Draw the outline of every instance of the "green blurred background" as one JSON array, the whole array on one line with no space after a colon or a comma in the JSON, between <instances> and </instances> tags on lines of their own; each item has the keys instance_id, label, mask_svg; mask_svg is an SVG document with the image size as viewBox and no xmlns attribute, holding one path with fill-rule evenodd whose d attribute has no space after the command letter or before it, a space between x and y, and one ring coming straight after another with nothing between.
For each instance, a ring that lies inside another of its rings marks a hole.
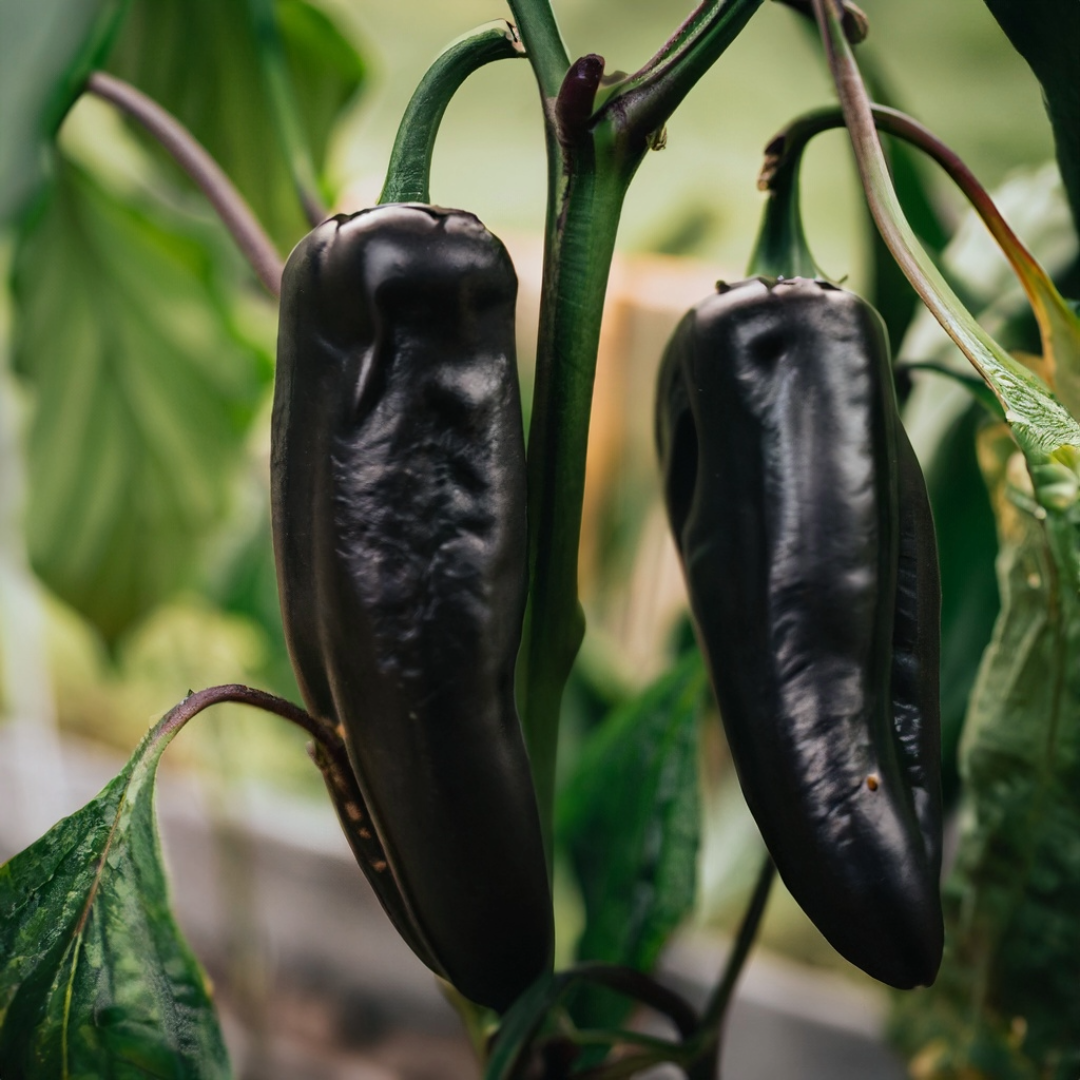
<instances>
[{"instance_id":1,"label":"green blurred background","mask_svg":"<svg viewBox=\"0 0 1080 1080\"><path fill-rule=\"evenodd\" d=\"M62 128L64 151L85 173L69 173L16 244L5 234L3 264L14 262L19 315L12 345L11 294L5 295L0 330L20 379L5 384L12 421L29 447L27 499L31 558L41 574L84 613L46 592L48 678L60 726L129 752L148 724L193 687L244 680L296 698L278 622L267 516L268 418L275 312L251 281L198 196L101 102L80 102ZM602 357L594 427L610 434L611 413L627 414L598 456L621 467L591 475L582 587L594 629L567 698L566 762L571 765L578 739L662 665L626 663L627 596L663 572L662 531L655 528L658 493L648 436L652 369L676 310L649 303L654 281L699 281L702 295L713 278L741 276L755 236L763 198L754 185L767 141L793 117L833 98L809 23L779 4L767 3L731 49L694 90L668 126L667 147L648 157L629 194L618 246L639 282L617 293L622 310ZM1053 151L1037 83L980 0L865 0L872 35L862 49L898 103L952 145L990 188L1018 166L1044 163ZM305 7L301 29L326 46L325 16L361 60L339 46L331 74L320 68L318 48L297 56L294 71L322 81L320 145L326 143L322 182L338 210L356 210L376 200L399 116L428 63L446 43L473 25L508 14L495 0L329 0ZM163 5L176 25L137 26L117 53L120 71L154 85L247 184L284 252L303 230L282 168L275 173L250 59L229 23L244 6L231 2ZM493 64L472 78L451 105L439 140L431 189L435 202L471 209L526 258L537 258L543 221L545 168L537 92L526 62ZM303 739L281 723L222 709L179 741L173 754L224 778L253 777L316 796L322 784L302 751ZM828 276L866 287L869 249L866 215L843 132L816 141L802 176L810 245ZM572 56L598 51L610 70L640 67L691 7L652 0L563 0L555 5ZM133 430L171 395L189 406L175 429L159 424L115 451L138 462L126 471L106 460L124 542L103 557L125 565L85 570L86 535L100 524L100 502L79 512L73 494L89 481L80 472L105 409L113 432ZM714 911L729 915L753 862L739 859L756 841L729 783L715 785L703 888ZM0 632L6 711L21 707L18 620ZM773 938L801 955L827 958L830 952L797 921L776 928ZM101 589L138 562L145 591L121 609ZM44 389L53 375L76 411L45 425ZM180 92L188 63L213 75L221 97ZM155 367L170 374L187 363L197 377L174 390L166 377L148 389L139 380ZM131 280L110 292L96 279L116 251ZM100 232L72 209L100 204L104 190L113 231ZM960 201L928 170L947 216L959 217ZM670 607L651 629L657 650L675 629ZM215 386L225 403L211 425L199 402ZM95 399L74 383L98 359ZM214 118L249 116L245 140ZM713 732L709 768L721 777L726 767ZM58 349L81 364L55 370L47 359ZM692 257L683 271L651 254ZM531 330L521 328L526 373ZM620 349L643 357L619 366ZM155 334L176 322L170 342ZM135 6L151 24L155 8ZM115 207L144 206L132 217Z\"/></svg>"}]
</instances>

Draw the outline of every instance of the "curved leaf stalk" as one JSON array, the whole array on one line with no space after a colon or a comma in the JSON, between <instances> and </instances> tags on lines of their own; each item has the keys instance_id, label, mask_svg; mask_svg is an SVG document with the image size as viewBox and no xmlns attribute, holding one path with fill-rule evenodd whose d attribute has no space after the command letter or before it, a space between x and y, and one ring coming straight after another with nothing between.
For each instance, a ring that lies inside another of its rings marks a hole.
<instances>
[{"instance_id":1,"label":"curved leaf stalk","mask_svg":"<svg viewBox=\"0 0 1080 1080\"><path fill-rule=\"evenodd\" d=\"M101 71L89 75L85 90L108 101L139 122L167 151L203 192L231 234L238 247L268 291L277 298L280 294L283 263L273 244L242 196L215 160L179 121L151 99L129 84Z\"/></svg>"},{"instance_id":2,"label":"curved leaf stalk","mask_svg":"<svg viewBox=\"0 0 1080 1080\"><path fill-rule=\"evenodd\" d=\"M1038 323L1044 354L1043 359L1066 408L1075 416L1080 416L1080 319L1064 300L1046 271L1007 223L985 189L959 156L921 124L901 111L874 103L870 108L876 128L919 148L947 172L979 215L1021 281ZM842 110L831 107L805 114L778 134L766 150L766 159L758 185L778 196L789 181L788 174L797 170L804 148L816 134L845 125Z\"/></svg>"},{"instance_id":3,"label":"curved leaf stalk","mask_svg":"<svg viewBox=\"0 0 1080 1080\"><path fill-rule=\"evenodd\" d=\"M867 36L869 32L869 21L865 13L857 6L847 0L842 0L843 12L843 25L847 39L852 45L861 43ZM815 19L811 0L777 0L779 2L811 20Z\"/></svg>"},{"instance_id":4,"label":"curved leaf stalk","mask_svg":"<svg viewBox=\"0 0 1080 1080\"><path fill-rule=\"evenodd\" d=\"M334 754L340 738L328 722L311 717L305 710L275 695L239 684L224 684L189 693L180 703L172 708L144 737L143 748L159 753L192 718L212 705L229 702L248 705L279 716L299 726L313 738L319 746Z\"/></svg>"},{"instance_id":5,"label":"curved leaf stalk","mask_svg":"<svg viewBox=\"0 0 1080 1080\"><path fill-rule=\"evenodd\" d=\"M271 113L285 157L288 162L295 188L309 224L314 227L326 218L327 210L319 195L319 184L309 144L304 129L276 18L274 0L248 0L257 47L271 105Z\"/></svg>"},{"instance_id":6,"label":"curved leaf stalk","mask_svg":"<svg viewBox=\"0 0 1080 1080\"><path fill-rule=\"evenodd\" d=\"M486 64L496 60L524 57L524 47L514 27L503 19L480 26L452 42L436 59L415 90L400 123L389 161L386 181L379 199L379 204L407 202L430 203L430 174L435 142L442 119L449 102L468 76Z\"/></svg>"},{"instance_id":7,"label":"curved leaf stalk","mask_svg":"<svg viewBox=\"0 0 1080 1080\"><path fill-rule=\"evenodd\" d=\"M814 0L815 11L870 209L883 239L924 303L1001 401L1014 434L1032 465L1042 463L1064 445L1080 446L1080 425L1029 371L1005 352L973 319L919 244L900 208L875 128L870 102L849 45L844 37L837 0Z\"/></svg>"}]
</instances>

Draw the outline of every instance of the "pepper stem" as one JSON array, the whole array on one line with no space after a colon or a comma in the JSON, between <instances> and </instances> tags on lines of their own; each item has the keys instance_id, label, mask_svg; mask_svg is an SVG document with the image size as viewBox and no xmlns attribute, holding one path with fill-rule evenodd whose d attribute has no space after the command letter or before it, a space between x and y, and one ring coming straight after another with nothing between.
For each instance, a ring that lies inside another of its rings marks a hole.
<instances>
[{"instance_id":1,"label":"pepper stem","mask_svg":"<svg viewBox=\"0 0 1080 1080\"><path fill-rule=\"evenodd\" d=\"M875 104L870 106L876 128L917 147L943 168L975 209L1015 271L1027 295L1039 326L1045 367L1066 407L1075 415L1080 415L1080 319L1065 301L1043 267L1007 223L983 186L959 156L918 121L898 110ZM766 150L766 161L758 184L779 196L790 172L797 169L806 146L815 135L844 125L843 111L833 106L806 114L779 133Z\"/></svg>"},{"instance_id":2,"label":"pepper stem","mask_svg":"<svg viewBox=\"0 0 1080 1080\"><path fill-rule=\"evenodd\" d=\"M759 180L759 187L768 193L761 228L749 263L747 276L756 276L792 278L796 277L815 278L817 271L804 231L799 200L799 177L802 155L796 154L786 158L770 177L768 185Z\"/></svg>"},{"instance_id":3,"label":"pepper stem","mask_svg":"<svg viewBox=\"0 0 1080 1080\"><path fill-rule=\"evenodd\" d=\"M90 74L86 84L86 91L108 101L140 123L169 153L180 167L204 193L232 236L238 247L268 291L276 297L280 296L283 264L273 244L239 191L211 155L179 121L154 101L126 82L100 71Z\"/></svg>"},{"instance_id":4,"label":"pepper stem","mask_svg":"<svg viewBox=\"0 0 1080 1080\"><path fill-rule=\"evenodd\" d=\"M415 90L400 123L388 167L387 178L379 200L380 204L410 202L430 204L430 174L435 142L444 113L450 101L469 75L492 61L525 56L524 47L514 27L503 19L478 27L452 42L436 59Z\"/></svg>"}]
</instances>

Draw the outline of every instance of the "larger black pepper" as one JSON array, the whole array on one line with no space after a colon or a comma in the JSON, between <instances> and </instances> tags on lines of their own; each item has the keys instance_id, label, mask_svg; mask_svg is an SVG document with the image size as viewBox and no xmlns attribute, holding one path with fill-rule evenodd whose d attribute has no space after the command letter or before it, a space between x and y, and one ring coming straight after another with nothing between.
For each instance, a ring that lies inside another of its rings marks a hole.
<instances>
[{"instance_id":1,"label":"larger black pepper","mask_svg":"<svg viewBox=\"0 0 1080 1080\"><path fill-rule=\"evenodd\" d=\"M413 204L394 204L331 219L316 228L292 253L284 274L273 421L272 490L274 535L283 618L296 673L309 710L342 726L365 806L389 865L365 865L391 913L422 957L469 998L502 1010L552 962L552 911L537 808L514 699L514 666L520 640L526 589L525 459L514 341L515 273L504 248L472 214Z\"/></svg>"}]
</instances>

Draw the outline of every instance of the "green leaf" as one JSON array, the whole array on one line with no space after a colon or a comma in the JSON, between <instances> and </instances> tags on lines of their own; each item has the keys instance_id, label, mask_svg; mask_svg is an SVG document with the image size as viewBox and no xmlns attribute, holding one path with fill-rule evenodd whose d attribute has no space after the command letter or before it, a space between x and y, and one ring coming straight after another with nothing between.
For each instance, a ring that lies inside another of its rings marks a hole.
<instances>
[{"instance_id":1,"label":"green leaf","mask_svg":"<svg viewBox=\"0 0 1080 1080\"><path fill-rule=\"evenodd\" d=\"M278 24L297 97L298 107L313 159L320 169L325 162L330 136L337 118L363 88L367 80L367 65L357 50L323 11L305 0L278 0L276 7Z\"/></svg>"},{"instance_id":2,"label":"green leaf","mask_svg":"<svg viewBox=\"0 0 1080 1080\"><path fill-rule=\"evenodd\" d=\"M504 1017L496 1035L491 1055L485 1068L484 1080L514 1080L519 1074L531 1043L574 979L573 972L546 973L521 995Z\"/></svg>"},{"instance_id":3,"label":"green leaf","mask_svg":"<svg viewBox=\"0 0 1080 1080\"><path fill-rule=\"evenodd\" d=\"M707 683L700 656L695 650L637 699L617 710L594 734L584 748L576 772L561 795L558 808L558 837L568 850L583 895L587 922L578 946L578 958L622 964L648 972L670 934L694 906L700 823L698 775L698 715ZM624 1002L590 989L580 995L574 1013L580 1022L602 1027L617 1023L626 1011Z\"/></svg>"},{"instance_id":4,"label":"green leaf","mask_svg":"<svg viewBox=\"0 0 1080 1080\"><path fill-rule=\"evenodd\" d=\"M207 979L181 935L170 912L153 810L154 780L159 757L175 731L163 723L146 737L124 770L86 807L57 824L48 834L0 868L0 1072L6 1080L64 1077L70 1080L125 1080L152 1077L174 1080L227 1078L230 1070Z\"/></svg>"},{"instance_id":5,"label":"green leaf","mask_svg":"<svg viewBox=\"0 0 1080 1080\"><path fill-rule=\"evenodd\" d=\"M95 623L110 641L185 581L205 536L223 517L232 476L249 422L270 378L270 359L243 340L234 326L222 274L205 245L206 232L158 206L126 205L72 166L64 166L45 212L21 240L15 259L15 369L32 383L37 403L29 436L28 544L34 568L51 588Z\"/></svg>"},{"instance_id":6,"label":"green leaf","mask_svg":"<svg viewBox=\"0 0 1080 1080\"><path fill-rule=\"evenodd\" d=\"M990 640L1000 606L995 565L998 547L994 518L976 456L976 433L987 414L982 404L975 402L954 420L937 445L925 471L937 537L942 589L940 671L943 793L948 804L956 800L959 784L957 754L969 699L986 648Z\"/></svg>"},{"instance_id":7,"label":"green leaf","mask_svg":"<svg viewBox=\"0 0 1080 1080\"><path fill-rule=\"evenodd\" d=\"M82 84L89 72L102 61L119 26L125 6L124 0L5 0L0 6L0 225L22 213L46 181L52 142L62 119L81 91Z\"/></svg>"},{"instance_id":8,"label":"green leaf","mask_svg":"<svg viewBox=\"0 0 1080 1080\"><path fill-rule=\"evenodd\" d=\"M259 39L248 0L132 0L132 10L109 64L111 72L133 83L179 118L211 153L237 185L267 229L282 244L290 248L309 228L296 193L290 162L267 83L262 49L274 46ZM362 81L364 66L356 51L322 12L301 0L285 0L277 7L284 48L296 81L295 89L300 118L307 127L317 169L321 165L332 123Z\"/></svg>"},{"instance_id":9,"label":"green leaf","mask_svg":"<svg viewBox=\"0 0 1080 1080\"><path fill-rule=\"evenodd\" d=\"M1080 452L1067 453L1037 472L1034 492L1012 442L1004 435L995 448L1002 478L995 498L1003 552L999 563L1002 610L973 695L962 746L963 828L955 868L945 890L947 945L941 976L932 991L906 998L895 1028L909 1050L924 1055L936 1078L992 1076L997 1080L1074 1080L1080 1070L1080 974L1069 958L1080 956L1080 612L1080 512L1075 498ZM1070 476L1072 498L1059 498Z\"/></svg>"},{"instance_id":10,"label":"green leaf","mask_svg":"<svg viewBox=\"0 0 1080 1080\"><path fill-rule=\"evenodd\" d=\"M1024 57L1042 86L1048 114L1053 128L1059 164L1073 213L1074 224L1080 231L1080 5L1073 0L985 0L988 7L1019 53Z\"/></svg>"}]
</instances>

